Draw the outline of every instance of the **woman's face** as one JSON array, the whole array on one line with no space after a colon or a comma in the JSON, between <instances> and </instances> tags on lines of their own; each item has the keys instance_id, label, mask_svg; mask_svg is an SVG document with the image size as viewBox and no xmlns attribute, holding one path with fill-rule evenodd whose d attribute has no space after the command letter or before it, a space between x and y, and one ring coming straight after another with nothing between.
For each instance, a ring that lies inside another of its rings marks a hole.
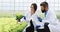
<instances>
[{"instance_id":1,"label":"woman's face","mask_svg":"<svg viewBox=\"0 0 60 32\"><path fill-rule=\"evenodd\" d=\"M35 6L31 5L31 12L33 15L34 11L34 7Z\"/></svg>"}]
</instances>

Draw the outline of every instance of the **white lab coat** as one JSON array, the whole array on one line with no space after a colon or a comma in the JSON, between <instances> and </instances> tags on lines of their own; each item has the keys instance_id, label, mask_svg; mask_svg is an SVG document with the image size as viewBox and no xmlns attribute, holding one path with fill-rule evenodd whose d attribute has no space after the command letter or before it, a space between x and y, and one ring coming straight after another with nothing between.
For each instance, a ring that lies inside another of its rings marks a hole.
<instances>
[{"instance_id":1,"label":"white lab coat","mask_svg":"<svg viewBox=\"0 0 60 32\"><path fill-rule=\"evenodd\" d=\"M25 21L24 17L19 21L22 22L27 21L28 24L23 31L24 32L26 32L26 28L30 26L30 21L29 23L30 19L31 15L30 16L30 11L29 11L24 15L26 18L26 19Z\"/></svg>"},{"instance_id":2,"label":"white lab coat","mask_svg":"<svg viewBox=\"0 0 60 32\"><path fill-rule=\"evenodd\" d=\"M49 9L51 10L48 10L45 18L43 21L44 22L48 22L50 24L48 26L51 32L60 32L60 24L58 23L60 23L57 18L56 15L53 10Z\"/></svg>"},{"instance_id":3,"label":"white lab coat","mask_svg":"<svg viewBox=\"0 0 60 32\"><path fill-rule=\"evenodd\" d=\"M44 29L44 23L39 21L37 17L39 17L35 14L33 14L30 19L32 19L34 27L36 28L36 26L42 26L38 28L36 29Z\"/></svg>"},{"instance_id":4,"label":"white lab coat","mask_svg":"<svg viewBox=\"0 0 60 32\"><path fill-rule=\"evenodd\" d=\"M42 27L39 27L39 29L43 29L44 27L44 23L43 23L39 21L38 21L37 17L38 17L36 14L36 13L31 16L30 10L25 16L26 18L26 20L28 23L27 27L25 28L23 32L26 32L26 28L30 26L30 20L32 19L34 27L36 28L37 24L38 25ZM21 22L25 21L23 17L21 20Z\"/></svg>"}]
</instances>

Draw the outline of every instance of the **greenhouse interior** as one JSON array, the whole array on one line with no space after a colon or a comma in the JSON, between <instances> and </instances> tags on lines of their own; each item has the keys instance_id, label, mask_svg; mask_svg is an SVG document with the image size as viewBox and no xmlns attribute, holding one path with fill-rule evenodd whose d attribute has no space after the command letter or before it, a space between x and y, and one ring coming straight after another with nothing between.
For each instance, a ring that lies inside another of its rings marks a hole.
<instances>
[{"instance_id":1,"label":"greenhouse interior","mask_svg":"<svg viewBox=\"0 0 60 32\"><path fill-rule=\"evenodd\" d=\"M24 21L24 22L20 22L20 18L22 18L24 14L25 15L27 11L30 11L31 9L30 8L32 3L36 3L37 4L37 10L36 13L39 17L41 17L42 19L44 19L44 14L41 12L41 8L40 8L41 6L40 5L41 2L44 2L44 1L47 2L49 4L49 8L51 8L51 10L54 10L55 14L56 14L57 19L60 21L60 0L0 0L0 32L23 32L24 29L25 29L25 28L28 24L27 21ZM35 30L35 32L37 31ZM57 32L59 32L59 31L57 31ZM56 31L53 31L56 32ZM60 28L60 27L59 27ZM57 29L58 30L58 29Z\"/></svg>"}]
</instances>

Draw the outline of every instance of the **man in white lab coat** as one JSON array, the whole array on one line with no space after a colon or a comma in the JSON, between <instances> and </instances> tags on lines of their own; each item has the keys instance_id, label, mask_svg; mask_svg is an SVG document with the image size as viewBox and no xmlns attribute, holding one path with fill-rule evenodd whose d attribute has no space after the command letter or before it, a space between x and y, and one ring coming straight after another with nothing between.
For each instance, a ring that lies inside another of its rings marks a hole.
<instances>
[{"instance_id":1,"label":"man in white lab coat","mask_svg":"<svg viewBox=\"0 0 60 32\"><path fill-rule=\"evenodd\" d=\"M60 26L59 23L56 16L56 15L53 10L48 7L48 3L47 2L43 2L40 4L42 13L46 14L45 15L45 19L41 21L43 21L45 23L49 23L49 24L45 26L45 28L46 32L47 32L48 29L50 32L60 32L59 28L60 30Z\"/></svg>"}]
</instances>

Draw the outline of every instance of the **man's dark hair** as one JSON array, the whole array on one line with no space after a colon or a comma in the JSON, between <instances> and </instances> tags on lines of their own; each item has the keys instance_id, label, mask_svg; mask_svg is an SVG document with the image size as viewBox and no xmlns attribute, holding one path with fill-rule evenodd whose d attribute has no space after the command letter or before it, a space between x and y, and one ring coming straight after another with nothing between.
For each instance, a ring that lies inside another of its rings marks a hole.
<instances>
[{"instance_id":1,"label":"man's dark hair","mask_svg":"<svg viewBox=\"0 0 60 32\"><path fill-rule=\"evenodd\" d=\"M48 7L48 3L46 2L42 2L40 5L40 6L47 7Z\"/></svg>"},{"instance_id":2,"label":"man's dark hair","mask_svg":"<svg viewBox=\"0 0 60 32\"><path fill-rule=\"evenodd\" d=\"M37 9L37 4L36 3L32 3L32 4L34 7L35 12Z\"/></svg>"}]
</instances>

